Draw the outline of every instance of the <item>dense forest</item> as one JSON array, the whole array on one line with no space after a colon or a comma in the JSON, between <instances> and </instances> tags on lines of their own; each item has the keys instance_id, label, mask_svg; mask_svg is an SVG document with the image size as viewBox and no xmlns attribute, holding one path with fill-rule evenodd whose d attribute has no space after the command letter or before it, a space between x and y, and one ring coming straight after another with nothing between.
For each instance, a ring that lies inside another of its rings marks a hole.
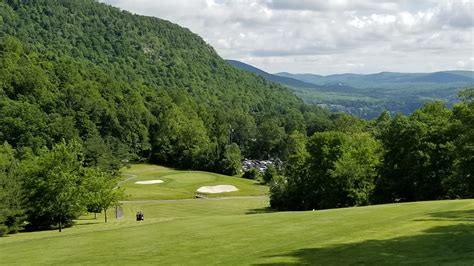
<instances>
[{"instance_id":1,"label":"dense forest","mask_svg":"<svg viewBox=\"0 0 474 266\"><path fill-rule=\"evenodd\" d=\"M378 120L366 121L349 115L332 113L318 107L305 104L288 89L229 65L202 39L188 30L158 18L139 16L90 0L4 0L0 4L0 186L0 235L24 228L33 230L67 226L84 211L101 212L117 204L123 193L116 185L119 169L129 161L144 161L182 168L202 169L232 175L239 174L241 158L277 159L283 163L264 175L264 181L271 185L271 204L275 209L299 210L348 206L397 201L465 197L473 196L473 115L472 90L465 90L463 101L450 110L441 103L431 103L408 117L399 115L392 118L384 112Z\"/></svg>"},{"instance_id":2,"label":"dense forest","mask_svg":"<svg viewBox=\"0 0 474 266\"><path fill-rule=\"evenodd\" d=\"M26 219L32 228L43 228L56 224L61 219L68 224L79 210L71 210L59 217L48 207L62 192L33 189L29 178L56 183L53 173L45 166L62 159L53 154L76 154L79 165L65 159L65 169L59 170L78 179L73 183L87 185L86 178L91 169L106 171L113 177L125 162L141 160L184 168L202 169L235 175L240 169L240 158L275 158L285 156L286 137L295 130L306 133L330 129L336 116L316 107L306 105L287 89L230 66L207 44L198 36L170 22L150 17L138 16L92 0L68 1L9 0L0 2L0 143L4 144L2 151L2 186L9 189L2 190L0 222L15 230L22 219ZM30 205L25 212L14 213L23 193ZM47 195L43 201L37 196L42 194Z\"/></svg>"},{"instance_id":3,"label":"dense forest","mask_svg":"<svg viewBox=\"0 0 474 266\"><path fill-rule=\"evenodd\" d=\"M392 118L387 112L382 113L378 119L370 121L348 121L348 126L337 131L318 132L309 137L299 133L290 135L288 159L282 176L274 175L271 187L271 207L283 210L299 210L320 209L406 201L470 198L474 196L474 87L460 92L462 100L451 109L441 102L431 102L407 116L399 114Z\"/></svg>"},{"instance_id":4,"label":"dense forest","mask_svg":"<svg viewBox=\"0 0 474 266\"><path fill-rule=\"evenodd\" d=\"M239 145L243 156L264 157L279 156L286 135L294 130L311 133L331 127L330 114L318 108L305 105L286 89L229 66L198 36L172 23L155 18L138 16L92 1L5 1L0 7L2 20L1 41L2 91L0 107L2 113L0 141L6 141L16 149L30 148L34 152L45 146L50 148L62 139L77 139L85 145L87 161L100 161L99 151L112 152L115 157L135 159L142 158L177 166L219 170L222 156L227 145L233 142ZM277 135L269 141L267 131Z\"/></svg>"}]
</instances>

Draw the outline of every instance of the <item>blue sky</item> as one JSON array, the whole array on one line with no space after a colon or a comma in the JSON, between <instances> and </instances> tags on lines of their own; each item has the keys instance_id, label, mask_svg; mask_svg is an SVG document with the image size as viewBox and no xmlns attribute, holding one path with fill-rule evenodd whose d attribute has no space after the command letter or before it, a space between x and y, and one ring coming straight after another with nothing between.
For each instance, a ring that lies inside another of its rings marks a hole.
<instances>
[{"instance_id":1,"label":"blue sky","mask_svg":"<svg viewBox=\"0 0 474 266\"><path fill-rule=\"evenodd\" d=\"M240 60L270 72L314 73L319 74L348 73L371 73L385 71L410 72L428 72L457 69L474 70L474 0L428 1L416 0L330 0L230 0L101 0L104 2L134 13L167 19L189 29L198 34L214 47L223 58Z\"/></svg>"}]
</instances>

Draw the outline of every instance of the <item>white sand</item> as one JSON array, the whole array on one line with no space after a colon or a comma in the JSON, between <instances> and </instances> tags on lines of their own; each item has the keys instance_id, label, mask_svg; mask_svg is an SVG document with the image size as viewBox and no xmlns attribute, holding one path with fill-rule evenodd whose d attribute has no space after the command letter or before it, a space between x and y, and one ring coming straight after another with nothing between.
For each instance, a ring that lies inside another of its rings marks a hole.
<instances>
[{"instance_id":1,"label":"white sand","mask_svg":"<svg viewBox=\"0 0 474 266\"><path fill-rule=\"evenodd\" d=\"M165 182L161 180L143 180L145 181L140 181L134 182L137 184L157 184Z\"/></svg>"},{"instance_id":2,"label":"white sand","mask_svg":"<svg viewBox=\"0 0 474 266\"><path fill-rule=\"evenodd\" d=\"M231 185L217 185L215 186L204 186L197 189L197 192L204 193L218 193L231 192L238 191L238 190L235 186Z\"/></svg>"}]
</instances>

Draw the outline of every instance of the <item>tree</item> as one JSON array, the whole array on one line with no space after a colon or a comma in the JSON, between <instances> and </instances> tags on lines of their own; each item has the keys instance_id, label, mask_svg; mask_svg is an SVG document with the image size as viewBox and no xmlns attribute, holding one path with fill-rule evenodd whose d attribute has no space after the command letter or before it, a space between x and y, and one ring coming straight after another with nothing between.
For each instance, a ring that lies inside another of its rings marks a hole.
<instances>
[{"instance_id":1,"label":"tree","mask_svg":"<svg viewBox=\"0 0 474 266\"><path fill-rule=\"evenodd\" d=\"M240 174L241 170L241 153L238 145L234 143L230 145L226 146L222 162L222 172L225 174L229 175L233 175Z\"/></svg>"},{"instance_id":2,"label":"tree","mask_svg":"<svg viewBox=\"0 0 474 266\"><path fill-rule=\"evenodd\" d=\"M286 145L284 153L283 160L285 161L284 168L286 176L291 176L297 173L297 170L301 168L304 164L308 156L308 153L306 147L307 141L307 137L302 133L298 131L293 131L288 137L286 141Z\"/></svg>"},{"instance_id":3,"label":"tree","mask_svg":"<svg viewBox=\"0 0 474 266\"><path fill-rule=\"evenodd\" d=\"M298 206L294 203L300 203L296 200L293 200L293 196L298 196L298 194L293 194L294 190L294 186L289 186L287 177L282 176L275 176L269 185L270 206L275 209L280 210L299 210Z\"/></svg>"},{"instance_id":4,"label":"tree","mask_svg":"<svg viewBox=\"0 0 474 266\"><path fill-rule=\"evenodd\" d=\"M273 165L268 165L263 174L262 178L264 183L267 184L268 184L274 179L278 176L278 173L276 169Z\"/></svg>"},{"instance_id":5,"label":"tree","mask_svg":"<svg viewBox=\"0 0 474 266\"><path fill-rule=\"evenodd\" d=\"M21 225L24 220L24 198L23 196L24 192L22 188L18 172L18 160L15 159L14 154L14 150L7 142L0 146L0 236L4 233L8 233L15 232L21 228ZM1 227L5 227L5 230L2 230Z\"/></svg>"},{"instance_id":6,"label":"tree","mask_svg":"<svg viewBox=\"0 0 474 266\"><path fill-rule=\"evenodd\" d=\"M369 133L358 133L350 135L342 132L324 132L314 134L309 140L305 149L301 144L301 136L292 133L291 137L295 142L286 165L285 173L286 177L278 177L271 183L270 192L270 203L272 207L284 210L297 210L320 209L369 204L374 187L374 180L378 173L378 168L380 161L380 145Z\"/></svg>"},{"instance_id":7,"label":"tree","mask_svg":"<svg viewBox=\"0 0 474 266\"><path fill-rule=\"evenodd\" d=\"M284 123L285 131L288 132L298 131L301 132L306 132L306 127L304 117L302 113L298 110L288 110L286 114L284 116L285 120Z\"/></svg>"},{"instance_id":8,"label":"tree","mask_svg":"<svg viewBox=\"0 0 474 266\"><path fill-rule=\"evenodd\" d=\"M256 157L264 158L279 157L282 149L284 140L286 136L284 128L280 126L278 119L269 119L262 122L258 127L258 131L254 149L254 153Z\"/></svg>"},{"instance_id":9,"label":"tree","mask_svg":"<svg viewBox=\"0 0 474 266\"><path fill-rule=\"evenodd\" d=\"M35 229L40 228L49 228L56 224L61 233L63 227L71 224L73 219L77 218L85 209L83 204L84 194L84 174L82 164L81 146L76 142L67 143L63 141L49 150L42 150L39 156L31 158L22 163L22 173L24 177L24 186L28 204L26 213L28 218L29 226Z\"/></svg>"},{"instance_id":10,"label":"tree","mask_svg":"<svg viewBox=\"0 0 474 266\"><path fill-rule=\"evenodd\" d=\"M365 128L367 125L367 121L355 116L346 114L344 113L340 113L342 114L337 114L335 117L333 130L336 131L347 133L356 133L363 132Z\"/></svg>"},{"instance_id":11,"label":"tree","mask_svg":"<svg viewBox=\"0 0 474 266\"><path fill-rule=\"evenodd\" d=\"M113 171L117 171L123 166L123 162L128 156L128 150L125 144L121 142L115 138L111 137L102 138L98 135L94 134L85 141L83 145L84 160L85 166L90 167L98 167L106 170Z\"/></svg>"},{"instance_id":12,"label":"tree","mask_svg":"<svg viewBox=\"0 0 474 266\"><path fill-rule=\"evenodd\" d=\"M375 180L378 175L378 172L381 161L381 147L380 143L367 133L360 133L349 136L348 142L342 146L343 152L340 158L335 162L334 169L329 170L329 175L333 180L337 180L339 189L341 189L343 195L338 200L338 204L349 206L357 206L370 204L373 191L375 187Z\"/></svg>"},{"instance_id":13,"label":"tree","mask_svg":"<svg viewBox=\"0 0 474 266\"><path fill-rule=\"evenodd\" d=\"M309 140L307 147L309 154L308 158L306 162L307 172L303 180L302 192L303 196L301 204L303 209L319 209L344 206L341 201L343 196L340 185L343 181L332 177L329 172L334 169L336 163L342 155L343 151L342 147L348 140L348 136L340 132L323 132L314 134Z\"/></svg>"},{"instance_id":14,"label":"tree","mask_svg":"<svg viewBox=\"0 0 474 266\"><path fill-rule=\"evenodd\" d=\"M87 194L86 199L86 203L87 209L92 211L96 213L104 212L104 220L107 224L107 210L111 207L115 206L116 208L119 204L119 200L124 198L124 190L117 186L117 179L110 173L105 171L98 168L87 168L85 175L85 189Z\"/></svg>"},{"instance_id":15,"label":"tree","mask_svg":"<svg viewBox=\"0 0 474 266\"><path fill-rule=\"evenodd\" d=\"M453 123L453 130L457 136L454 140L454 170L452 175L446 185L449 192L449 196L455 198L470 198L474 197L474 100L474 88L469 88L462 91L460 94L462 101L454 106L453 111L453 116L455 120Z\"/></svg>"},{"instance_id":16,"label":"tree","mask_svg":"<svg viewBox=\"0 0 474 266\"><path fill-rule=\"evenodd\" d=\"M160 123L155 131L152 131L153 139L153 158L156 162L174 165L181 167L192 167L194 162L203 152L207 150L209 143L209 139L205 128L202 121L193 114L185 114L180 107L173 104L170 108L161 114Z\"/></svg>"},{"instance_id":17,"label":"tree","mask_svg":"<svg viewBox=\"0 0 474 266\"><path fill-rule=\"evenodd\" d=\"M248 171L244 172L245 173L241 176L244 178L254 180L258 180L260 179L262 175L259 169L255 168L250 168Z\"/></svg>"},{"instance_id":18,"label":"tree","mask_svg":"<svg viewBox=\"0 0 474 266\"><path fill-rule=\"evenodd\" d=\"M231 141L237 143L243 154L247 154L251 144L251 140L255 138L256 132L256 126L255 119L250 115L246 113L240 111L235 113L232 117L231 132Z\"/></svg>"},{"instance_id":19,"label":"tree","mask_svg":"<svg viewBox=\"0 0 474 266\"><path fill-rule=\"evenodd\" d=\"M372 121L372 132L375 137L380 140L385 131L388 129L392 120L389 111L385 111L381 113L377 119Z\"/></svg>"},{"instance_id":20,"label":"tree","mask_svg":"<svg viewBox=\"0 0 474 266\"><path fill-rule=\"evenodd\" d=\"M427 104L413 113L410 117L399 115L394 118L380 136L384 149L383 164L381 168L381 178L377 179L376 198L377 202L428 200L439 199L445 197L446 193L445 181L452 175L454 158L453 154L454 146L453 141L456 134L452 127L453 118L452 113L441 101Z\"/></svg>"}]
</instances>

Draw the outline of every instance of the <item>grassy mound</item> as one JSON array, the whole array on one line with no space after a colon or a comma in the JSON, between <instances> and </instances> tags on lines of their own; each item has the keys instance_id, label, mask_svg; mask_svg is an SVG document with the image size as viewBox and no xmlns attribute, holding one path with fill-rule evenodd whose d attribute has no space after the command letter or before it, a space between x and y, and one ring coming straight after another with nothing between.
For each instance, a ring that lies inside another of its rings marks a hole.
<instances>
[{"instance_id":1,"label":"grassy mound","mask_svg":"<svg viewBox=\"0 0 474 266\"><path fill-rule=\"evenodd\" d=\"M213 194L205 194L205 196L210 197L237 196L254 196L265 195L268 191L268 187L259 184L255 181L212 173L197 171L189 171L177 170L160 166L145 164L137 164L127 168L121 169L125 179L119 186L126 188L126 193L129 197L128 200L152 200L175 199L183 199L195 197L196 191L200 186L227 185L232 185L238 188L239 191ZM144 185L134 183L145 180L163 180L164 182L160 184Z\"/></svg>"},{"instance_id":2,"label":"grassy mound","mask_svg":"<svg viewBox=\"0 0 474 266\"><path fill-rule=\"evenodd\" d=\"M137 202L124 204L125 217L106 224L100 223L101 220L81 220L78 225L61 233L54 231L23 233L0 239L0 261L5 264L28 264L33 262L43 264L135 264L139 263L180 264L253 264L294 263L330 265L363 264L367 265L394 264L438 265L443 264L471 265L474 260L474 248L471 243L474 236L474 200L442 201L384 205L320 211L267 213L268 202L262 198L234 199L185 200L165 202ZM132 217L137 209L143 209L145 213L145 222L135 222Z\"/></svg>"}]
</instances>

